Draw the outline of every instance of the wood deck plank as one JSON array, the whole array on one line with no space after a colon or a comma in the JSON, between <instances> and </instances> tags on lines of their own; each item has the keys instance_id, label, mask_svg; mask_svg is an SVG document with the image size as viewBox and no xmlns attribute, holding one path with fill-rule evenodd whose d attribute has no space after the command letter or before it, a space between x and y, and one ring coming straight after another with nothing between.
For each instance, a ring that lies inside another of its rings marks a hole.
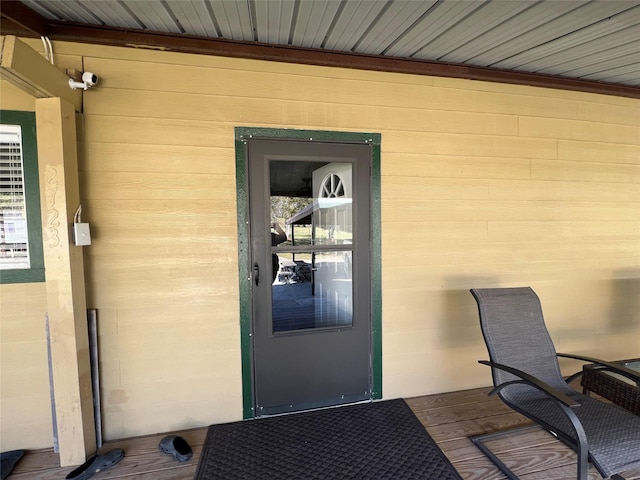
<instances>
[{"instance_id":1,"label":"wood deck plank","mask_svg":"<svg viewBox=\"0 0 640 480\"><path fill-rule=\"evenodd\" d=\"M488 387L470 390L410 398L406 400L430 434L439 445L465 480L502 480L506 478L480 451L470 440L470 436L500 431L531 424L525 417L508 409L498 398L487 396ZM100 449L101 454L115 448L124 448L125 456L119 464L91 477L96 480L191 480L195 474L207 431L207 427L171 432L186 439L194 451L194 457L186 463L179 463L170 456L159 451L158 444L167 433L109 441ZM530 430L507 433L487 441L493 451L524 480L573 480L575 476L575 453L556 439L540 429L535 428ZM50 449L27 451L10 476L11 480L60 480L72 471L73 467L59 468L59 457ZM627 473L626 480L640 480L640 470ZM601 479L594 468L590 467L589 480Z\"/></svg>"}]
</instances>

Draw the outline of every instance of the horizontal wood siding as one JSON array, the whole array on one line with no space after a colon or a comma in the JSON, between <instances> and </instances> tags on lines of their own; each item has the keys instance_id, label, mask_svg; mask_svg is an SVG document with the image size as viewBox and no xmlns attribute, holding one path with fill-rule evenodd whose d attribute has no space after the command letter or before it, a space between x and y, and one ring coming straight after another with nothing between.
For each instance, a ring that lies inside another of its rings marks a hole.
<instances>
[{"instance_id":1,"label":"horizontal wood siding","mask_svg":"<svg viewBox=\"0 0 640 480\"><path fill-rule=\"evenodd\" d=\"M104 432L108 439L197 426L242 418L234 137L234 126L378 132L382 135L381 178L383 325L383 397L405 397L489 385L491 375L475 361L487 357L478 325L476 305L468 291L471 287L531 285L539 294L558 349L616 359L638 355L640 342L640 102L633 99L479 82L78 44L55 43L56 51L71 58L82 56L84 68L101 76L99 85L85 93L79 157L83 219L92 225L93 245L85 249L88 305L99 312Z\"/></svg>"},{"instance_id":2,"label":"horizontal wood siding","mask_svg":"<svg viewBox=\"0 0 640 480\"><path fill-rule=\"evenodd\" d=\"M0 371L1 387L0 416L1 420L0 449L4 451L26 448L43 448L53 445L45 320L47 306L46 293L44 283L33 284L0 284Z\"/></svg>"},{"instance_id":3,"label":"horizontal wood siding","mask_svg":"<svg viewBox=\"0 0 640 480\"><path fill-rule=\"evenodd\" d=\"M91 271L89 302L99 310L103 379L104 431L106 439L169 430L171 424L192 427L241 417L237 231L235 193L235 168L232 126L228 143L218 124L206 122L195 101L184 116L170 113L184 110L180 100L172 101L162 92L127 90L127 79L112 76L130 72L131 64L110 61L103 67L98 59L84 58L96 72L113 69L101 90L96 89L92 98L85 96L83 154L80 176L84 191L85 213L94 227L94 244L87 250Z\"/></svg>"}]
</instances>

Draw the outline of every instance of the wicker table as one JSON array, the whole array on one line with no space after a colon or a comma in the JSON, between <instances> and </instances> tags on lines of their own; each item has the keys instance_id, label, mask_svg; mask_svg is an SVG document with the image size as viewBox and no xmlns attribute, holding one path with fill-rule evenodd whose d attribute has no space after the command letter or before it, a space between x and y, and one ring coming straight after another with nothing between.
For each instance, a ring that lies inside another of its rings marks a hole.
<instances>
[{"instance_id":1,"label":"wicker table","mask_svg":"<svg viewBox=\"0 0 640 480\"><path fill-rule=\"evenodd\" d=\"M581 384L586 394L593 392L634 413L640 416L640 387L632 383L631 380L611 372L597 369L591 364L583 366L584 373L582 377ZM632 359L616 362L635 370L640 370L640 359Z\"/></svg>"}]
</instances>

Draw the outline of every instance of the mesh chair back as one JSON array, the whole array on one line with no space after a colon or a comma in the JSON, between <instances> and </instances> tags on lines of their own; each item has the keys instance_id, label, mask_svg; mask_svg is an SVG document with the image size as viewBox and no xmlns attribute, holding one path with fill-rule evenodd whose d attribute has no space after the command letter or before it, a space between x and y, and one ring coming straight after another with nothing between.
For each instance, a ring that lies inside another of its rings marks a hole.
<instances>
[{"instance_id":1,"label":"mesh chair back","mask_svg":"<svg viewBox=\"0 0 640 480\"><path fill-rule=\"evenodd\" d=\"M478 304L483 335L492 361L510 366L530 374L578 401L580 406L571 410L579 421L586 435L586 441L580 441L568 415L551 398L525 383L517 383L501 389L498 394L505 403L561 438L570 445L584 453L588 450L588 456L603 478L640 467L640 417L611 404L587 397L570 388L563 379L558 364L555 348L545 326L540 301L530 287L518 288L476 289L471 290ZM498 386L512 380L517 380L515 376L498 369L492 369L494 385ZM581 455L578 477L582 480L587 478L586 455Z\"/></svg>"},{"instance_id":2,"label":"mesh chair back","mask_svg":"<svg viewBox=\"0 0 640 480\"><path fill-rule=\"evenodd\" d=\"M562 377L556 355L556 351L545 324L539 298L530 287L511 288L471 289L471 291L478 304L481 327L490 358L494 362L514 367L532 375L561 390L566 391L567 386ZM517 379L516 377L504 371L492 369L494 386Z\"/></svg>"}]
</instances>

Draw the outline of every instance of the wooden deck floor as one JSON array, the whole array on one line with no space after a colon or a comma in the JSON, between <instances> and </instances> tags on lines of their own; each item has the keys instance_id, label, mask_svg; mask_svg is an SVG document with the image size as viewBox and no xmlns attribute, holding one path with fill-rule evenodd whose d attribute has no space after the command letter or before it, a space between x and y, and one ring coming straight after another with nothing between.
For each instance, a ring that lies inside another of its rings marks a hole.
<instances>
[{"instance_id":1,"label":"wooden deck floor","mask_svg":"<svg viewBox=\"0 0 640 480\"><path fill-rule=\"evenodd\" d=\"M487 432L492 432L528 423L525 418L505 407L498 399L487 397L488 389L484 388L407 399L407 402L458 470L465 480L501 480L505 478L482 454L467 437ZM191 480L194 475L206 433L206 428L176 432L189 442L195 453L190 461L182 464L159 452L158 444L163 434L107 442L100 451L107 451L113 448L124 448L126 457L112 468L94 475L91 479ZM546 433L535 430L513 434L492 441L491 448L524 480L575 480L575 453ZM57 455L50 449L27 452L8 480L62 480L73 468L59 468ZM628 480L640 480L640 470L627 475ZM602 478L592 469L588 480L596 480Z\"/></svg>"}]
</instances>

